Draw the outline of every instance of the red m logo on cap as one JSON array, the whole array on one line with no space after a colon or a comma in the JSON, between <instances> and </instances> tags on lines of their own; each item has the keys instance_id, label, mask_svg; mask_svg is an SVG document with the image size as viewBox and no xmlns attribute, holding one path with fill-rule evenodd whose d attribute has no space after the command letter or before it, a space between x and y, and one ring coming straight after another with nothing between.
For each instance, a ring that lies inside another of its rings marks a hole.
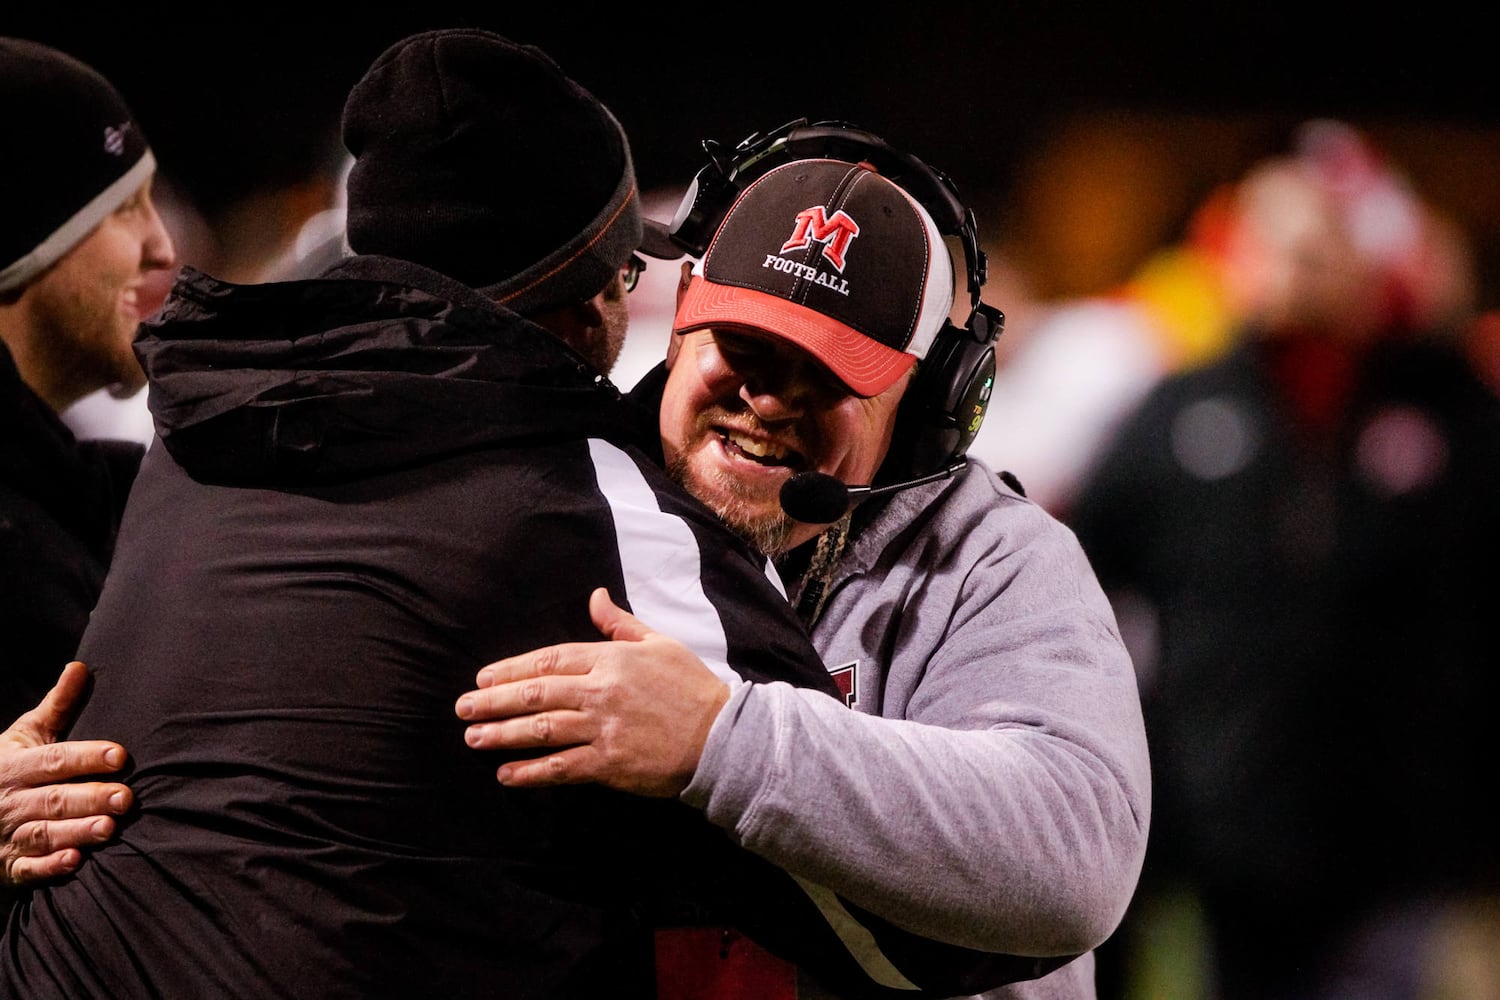
<instances>
[{"instance_id":1,"label":"red m logo on cap","mask_svg":"<svg viewBox=\"0 0 1500 1000\"><path fill-rule=\"evenodd\" d=\"M858 224L842 210L837 211L831 218L827 217L825 206L817 206L803 210L798 214L793 235L781 248L781 252L805 248L813 241L824 243L822 253L839 272L844 270L847 250L851 242L861 232Z\"/></svg>"}]
</instances>

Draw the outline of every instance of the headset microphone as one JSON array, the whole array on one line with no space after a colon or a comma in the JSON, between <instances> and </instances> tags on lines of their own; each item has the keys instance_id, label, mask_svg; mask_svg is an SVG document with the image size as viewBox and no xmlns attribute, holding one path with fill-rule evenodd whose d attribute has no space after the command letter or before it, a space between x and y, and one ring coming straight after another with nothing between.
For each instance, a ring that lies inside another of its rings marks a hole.
<instances>
[{"instance_id":1,"label":"headset microphone","mask_svg":"<svg viewBox=\"0 0 1500 1000\"><path fill-rule=\"evenodd\" d=\"M959 459L941 470L917 478L880 486L850 486L830 475L818 472L804 472L795 474L783 484L780 493L780 501L783 511L795 520L810 524L827 524L836 521L846 513L850 507L869 499L953 476L967 464L967 459Z\"/></svg>"}]
</instances>

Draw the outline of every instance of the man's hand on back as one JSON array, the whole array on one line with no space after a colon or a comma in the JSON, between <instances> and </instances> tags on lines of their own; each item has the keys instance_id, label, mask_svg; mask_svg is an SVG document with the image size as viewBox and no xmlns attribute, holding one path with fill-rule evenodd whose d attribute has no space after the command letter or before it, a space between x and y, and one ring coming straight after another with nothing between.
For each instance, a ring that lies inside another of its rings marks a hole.
<instances>
[{"instance_id":1,"label":"man's hand on back","mask_svg":"<svg viewBox=\"0 0 1500 1000\"><path fill-rule=\"evenodd\" d=\"M465 734L469 746L478 749L564 748L531 760L504 764L496 774L506 786L531 786L595 782L636 794L664 797L677 796L691 781L712 723L728 700L730 689L686 645L655 632L612 602L602 587L592 594L589 607L595 624L609 641L559 644L491 663L477 674L478 689L462 695L457 704L457 716L471 723Z\"/></svg>"},{"instance_id":2,"label":"man's hand on back","mask_svg":"<svg viewBox=\"0 0 1500 1000\"><path fill-rule=\"evenodd\" d=\"M107 741L56 742L81 702L88 683L87 667L76 660L65 667L57 683L37 707L25 713L0 735L0 885L12 887L73 872L83 861L82 847L106 842L115 832L115 816L123 814L132 804L132 793L126 785L114 782L75 780L120 770L127 758L123 746Z\"/></svg>"}]
</instances>

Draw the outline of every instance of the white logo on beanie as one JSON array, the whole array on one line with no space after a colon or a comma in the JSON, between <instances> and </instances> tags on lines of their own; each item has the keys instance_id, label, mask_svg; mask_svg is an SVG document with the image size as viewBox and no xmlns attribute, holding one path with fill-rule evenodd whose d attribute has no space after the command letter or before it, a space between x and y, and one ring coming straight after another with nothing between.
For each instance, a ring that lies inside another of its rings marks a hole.
<instances>
[{"instance_id":1,"label":"white logo on beanie","mask_svg":"<svg viewBox=\"0 0 1500 1000\"><path fill-rule=\"evenodd\" d=\"M118 126L107 126L104 131L104 150L112 155L119 156L124 153L125 138L133 125L129 120Z\"/></svg>"}]
</instances>

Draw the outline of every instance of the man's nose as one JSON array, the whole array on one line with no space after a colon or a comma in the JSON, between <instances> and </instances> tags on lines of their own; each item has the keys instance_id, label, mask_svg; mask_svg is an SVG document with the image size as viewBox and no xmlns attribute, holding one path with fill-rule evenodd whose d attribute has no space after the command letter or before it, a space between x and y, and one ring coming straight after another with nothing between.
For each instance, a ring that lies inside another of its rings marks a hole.
<instances>
[{"instance_id":1,"label":"man's nose","mask_svg":"<svg viewBox=\"0 0 1500 1000\"><path fill-rule=\"evenodd\" d=\"M740 397L763 422L784 422L801 416L805 408L804 404L805 394L798 391L784 379L759 379L751 377L742 382Z\"/></svg>"},{"instance_id":2,"label":"man's nose","mask_svg":"<svg viewBox=\"0 0 1500 1000\"><path fill-rule=\"evenodd\" d=\"M739 395L763 421L786 421L800 416L806 411L813 388L803 364L782 355L771 355L745 373Z\"/></svg>"},{"instance_id":3,"label":"man's nose","mask_svg":"<svg viewBox=\"0 0 1500 1000\"><path fill-rule=\"evenodd\" d=\"M779 352L766 358L745 373L739 395L764 419L792 419L834 403L844 393L833 385L825 369L817 362L799 352Z\"/></svg>"},{"instance_id":4,"label":"man's nose","mask_svg":"<svg viewBox=\"0 0 1500 1000\"><path fill-rule=\"evenodd\" d=\"M148 228L143 244L142 267L147 270L166 269L176 264L176 251L174 242L153 202L148 201Z\"/></svg>"}]
</instances>

